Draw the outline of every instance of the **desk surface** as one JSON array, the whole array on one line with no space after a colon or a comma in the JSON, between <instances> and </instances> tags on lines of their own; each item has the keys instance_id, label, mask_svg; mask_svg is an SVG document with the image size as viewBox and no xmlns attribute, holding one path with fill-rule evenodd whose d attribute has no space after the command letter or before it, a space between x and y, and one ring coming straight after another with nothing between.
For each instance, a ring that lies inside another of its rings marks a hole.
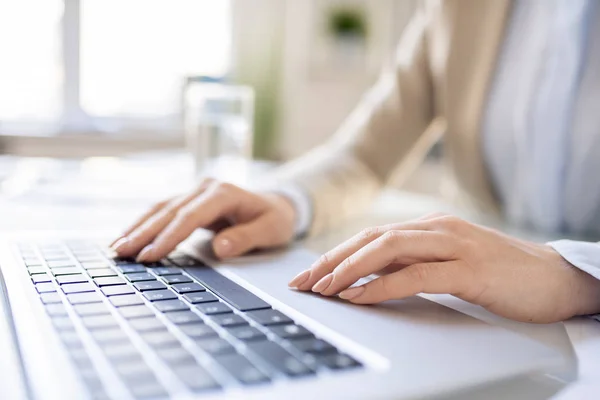
<instances>
[{"instance_id":1,"label":"desk surface","mask_svg":"<svg viewBox=\"0 0 600 400\"><path fill-rule=\"evenodd\" d=\"M33 160L29 166L25 165L27 160L21 160L21 179L3 182L4 195L0 191L0 231L48 230L74 230L119 232L144 209L156 201L191 187L194 180L191 174L191 164L180 156L162 158L160 162L136 159L132 162L124 162L112 159L87 160L85 164L77 163L71 164L68 168L51 160ZM432 295L427 298L485 321L511 329L565 352L574 350L579 360L579 379L554 398L561 400L597 398L600 391L600 323L584 318L578 318L563 323L547 325L524 324L506 320L451 296ZM305 242L308 248L319 253L324 252L365 227L414 218L435 211L449 212L477 222L481 220L480 216L471 215L433 198L396 191L385 191L367 212L332 231L310 239ZM42 184L19 187L19 182L41 173L53 168L59 173L65 174L69 178L54 182L48 176L35 178ZM541 241L551 239L542 236L516 230L503 225L501 221L486 218L485 223L499 228L511 234ZM239 175L235 169L229 172L238 177L238 183L248 183L242 177L248 176L248 172Z\"/></svg>"}]
</instances>

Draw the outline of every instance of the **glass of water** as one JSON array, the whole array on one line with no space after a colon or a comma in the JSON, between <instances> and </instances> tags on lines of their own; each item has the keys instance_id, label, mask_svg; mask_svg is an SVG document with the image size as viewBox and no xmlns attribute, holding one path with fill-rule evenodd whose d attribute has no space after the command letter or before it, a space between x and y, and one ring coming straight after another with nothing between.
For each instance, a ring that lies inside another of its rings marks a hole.
<instances>
[{"instance_id":1,"label":"glass of water","mask_svg":"<svg viewBox=\"0 0 600 400\"><path fill-rule=\"evenodd\" d=\"M227 175L223 168L231 169L232 173L242 165L247 164L252 157L254 102L254 92L252 88L247 86L227 84L216 80L202 79L188 82L184 91L184 119L186 148L193 157L196 176L212 175L215 169L219 170L219 176Z\"/></svg>"}]
</instances>

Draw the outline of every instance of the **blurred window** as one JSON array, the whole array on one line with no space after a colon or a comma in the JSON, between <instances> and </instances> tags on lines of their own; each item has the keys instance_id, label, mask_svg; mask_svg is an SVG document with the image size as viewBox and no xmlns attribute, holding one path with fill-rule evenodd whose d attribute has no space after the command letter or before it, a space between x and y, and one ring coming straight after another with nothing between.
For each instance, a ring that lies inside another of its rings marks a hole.
<instances>
[{"instance_id":1,"label":"blurred window","mask_svg":"<svg viewBox=\"0 0 600 400\"><path fill-rule=\"evenodd\" d=\"M54 132L107 132L119 134L134 131L168 134L180 129L181 88L185 77L191 75L224 75L230 66L230 0L0 0L0 134L11 128L23 133Z\"/></svg>"}]
</instances>

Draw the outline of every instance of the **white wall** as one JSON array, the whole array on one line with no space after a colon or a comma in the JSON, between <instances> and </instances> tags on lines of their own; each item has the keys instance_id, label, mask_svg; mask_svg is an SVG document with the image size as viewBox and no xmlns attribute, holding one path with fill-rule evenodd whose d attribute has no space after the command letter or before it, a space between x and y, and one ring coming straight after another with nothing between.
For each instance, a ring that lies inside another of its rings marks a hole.
<instances>
[{"instance_id":1,"label":"white wall","mask_svg":"<svg viewBox=\"0 0 600 400\"><path fill-rule=\"evenodd\" d=\"M402 31L415 7L417 0L233 0L234 73L259 89L265 86L265 80L273 83L268 90L275 90L277 114L276 139L273 151L276 157L285 160L298 156L324 141L336 131L343 120L355 106L362 95L377 78L381 67L390 58ZM335 67L323 74L315 73L311 59L315 46L314 42L318 5L324 2L333 2L337 4L363 3L367 10L368 17L372 22L369 27L368 65L365 70L352 73L345 71L336 71Z\"/></svg>"},{"instance_id":2,"label":"white wall","mask_svg":"<svg viewBox=\"0 0 600 400\"><path fill-rule=\"evenodd\" d=\"M285 11L284 44L282 67L282 114L279 127L280 135L278 146L280 156L284 159L294 158L322 142L336 131L345 117L354 108L361 96L377 78L381 65L389 60L403 29L415 8L416 0L362 0L368 8L369 17L374 23L369 27L371 63L379 64L369 66L364 73L348 74L324 74L324 76L315 76L311 68L312 29L315 29L313 8L315 0L301 1L287 0Z\"/></svg>"}]
</instances>

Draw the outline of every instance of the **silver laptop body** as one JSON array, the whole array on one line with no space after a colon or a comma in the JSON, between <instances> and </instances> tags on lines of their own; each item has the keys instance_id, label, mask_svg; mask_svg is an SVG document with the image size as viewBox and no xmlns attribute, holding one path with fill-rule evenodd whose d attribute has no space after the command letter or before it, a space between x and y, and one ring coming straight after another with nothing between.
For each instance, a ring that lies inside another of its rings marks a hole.
<instances>
[{"instance_id":1,"label":"silver laptop body","mask_svg":"<svg viewBox=\"0 0 600 400\"><path fill-rule=\"evenodd\" d=\"M334 298L325 298L288 289L287 281L316 260L316 255L301 248L252 255L224 263L214 261L195 246L182 249L209 265L201 270L215 272L228 284L237 285L283 315L262 324L251 318L265 313L238 310L206 283L206 290L193 296L177 293L173 288L185 288L184 284L168 283L154 270L149 270L159 286L164 283L176 296L169 305L185 304L188 311L174 310L182 319L156 309L157 299L149 300L139 289L153 284L136 285L99 249L92 251L87 246L98 241L82 232L56 233L4 236L0 241L0 264L11 313L9 323L1 325L3 338L9 338L8 327L14 329L16 357L22 362L24 377L17 366L2 372L0 386L7 388L21 377L27 388L12 394L39 399L152 398L163 390L170 398L235 399L363 399L502 398L512 383L538 382L544 377L558 377L572 361L551 349L507 330L493 326L419 297L372 306L354 306ZM66 288L71 277L57 284L57 276L74 276L80 273L91 284L123 280L122 289L131 289L142 302L125 311L112 303L118 295L106 297L101 286L94 285L94 296L72 296L79 292ZM212 348L205 350L196 344L206 342L186 335L203 329L188 329L189 310L196 315L191 323L206 325L231 344L234 351L221 355ZM132 311L139 310L143 320L157 319L175 342L163 343L160 336L137 330L141 324ZM188 302L190 298L202 299L203 294L216 297L231 310L229 318L205 313L215 309ZM56 287L56 295L44 297L61 301L44 305L30 270L45 274L50 284L39 287L42 292ZM62 253L80 270L68 275L54 275L60 262L50 263ZM91 267L98 257L116 271L115 278L94 275ZM248 340L229 337L229 332L245 332L259 332L260 337ZM194 279L194 267L184 267L182 276L192 278L193 283L204 283ZM127 362L128 346L133 347L139 356ZM239 325L224 329L217 324L238 320ZM559 389L565 382L557 381L547 395ZM95 296L101 299L91 303L77 302ZM177 358L183 349L193 357ZM116 359L125 359L125 367L118 366ZM26 265L22 255L26 254L31 266ZM253 368L242 369L247 361Z\"/></svg>"}]
</instances>

